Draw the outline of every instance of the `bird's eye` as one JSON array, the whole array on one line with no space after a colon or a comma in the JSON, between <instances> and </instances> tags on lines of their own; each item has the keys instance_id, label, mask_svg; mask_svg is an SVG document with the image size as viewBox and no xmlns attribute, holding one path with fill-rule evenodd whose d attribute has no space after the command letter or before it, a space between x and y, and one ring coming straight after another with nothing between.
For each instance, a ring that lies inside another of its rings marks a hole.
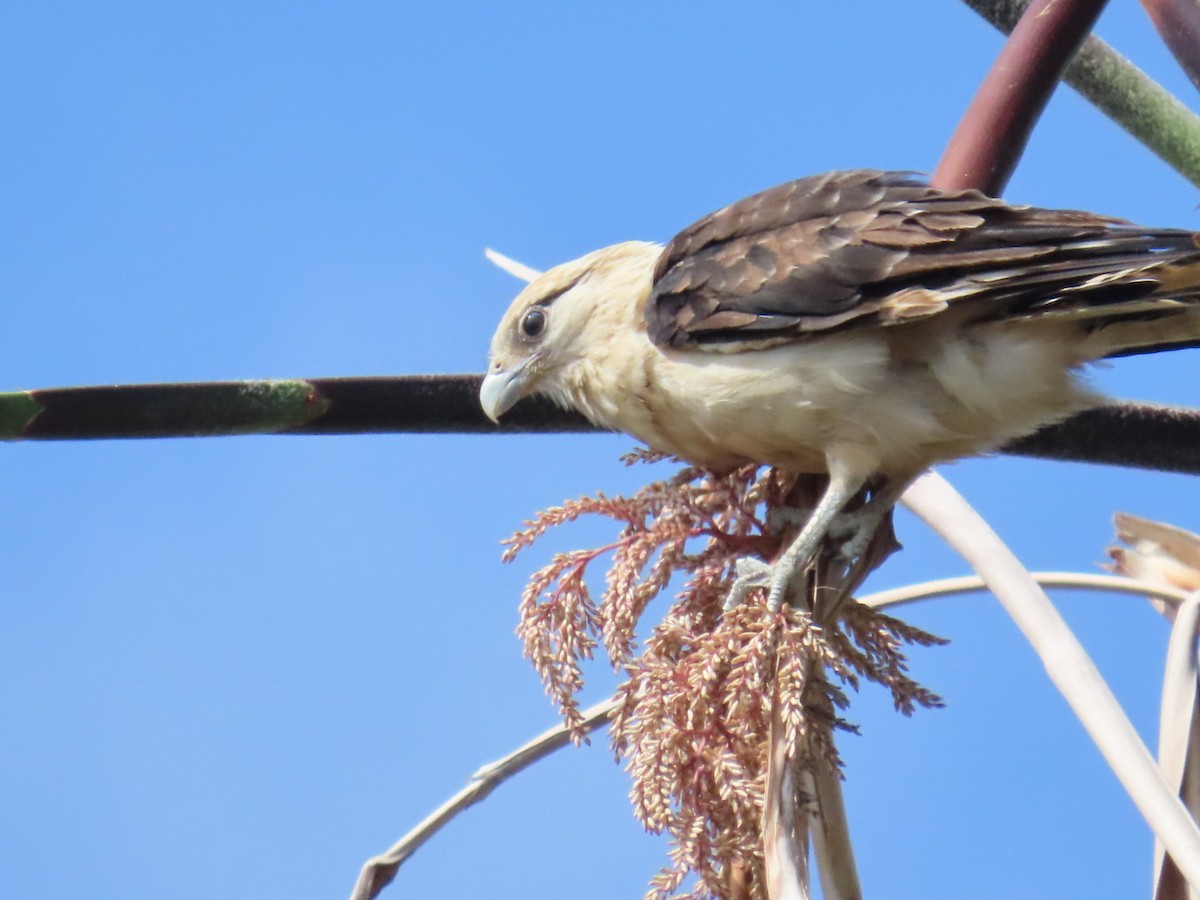
<instances>
[{"instance_id":1,"label":"bird's eye","mask_svg":"<svg viewBox=\"0 0 1200 900\"><path fill-rule=\"evenodd\" d=\"M524 335L529 338L538 338L544 331L546 326L547 318L545 310L539 307L534 307L527 311L521 321L521 330Z\"/></svg>"}]
</instances>

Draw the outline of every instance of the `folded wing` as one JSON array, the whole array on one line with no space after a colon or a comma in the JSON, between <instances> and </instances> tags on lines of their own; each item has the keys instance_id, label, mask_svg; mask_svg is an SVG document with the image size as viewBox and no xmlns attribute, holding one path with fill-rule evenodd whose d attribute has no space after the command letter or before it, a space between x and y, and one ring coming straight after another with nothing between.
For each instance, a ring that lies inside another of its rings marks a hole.
<instances>
[{"instance_id":1,"label":"folded wing","mask_svg":"<svg viewBox=\"0 0 1200 900\"><path fill-rule=\"evenodd\" d=\"M790 182L739 201L700 220L675 237L660 258L645 316L649 335L658 346L726 351L766 347L837 329L898 325L956 309L967 321L1062 316L1100 321L1178 311L1179 304L1200 301L1200 255L1193 232L1171 229L1147 229L1091 213L1010 205L975 191L944 192L928 186L909 173L856 170L827 173Z\"/></svg>"}]
</instances>

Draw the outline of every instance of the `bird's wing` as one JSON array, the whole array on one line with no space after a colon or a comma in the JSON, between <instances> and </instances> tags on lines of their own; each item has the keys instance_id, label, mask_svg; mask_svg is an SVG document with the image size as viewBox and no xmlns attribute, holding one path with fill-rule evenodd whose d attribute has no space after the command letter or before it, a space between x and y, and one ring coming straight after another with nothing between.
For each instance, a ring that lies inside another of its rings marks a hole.
<instances>
[{"instance_id":1,"label":"bird's wing","mask_svg":"<svg viewBox=\"0 0 1200 900\"><path fill-rule=\"evenodd\" d=\"M1030 317L1056 314L1086 316L1102 309L1107 316L1142 313L1151 295L1161 298L1163 264L1182 260L1200 266L1194 234L1185 231L1141 229L1119 220L1083 212L1012 206L976 191L939 191L907 173L854 170L827 173L790 182L741 200L698 221L675 237L660 257L645 315L649 336L659 346L722 350L767 346L834 329L910 322L970 302L971 319Z\"/></svg>"}]
</instances>

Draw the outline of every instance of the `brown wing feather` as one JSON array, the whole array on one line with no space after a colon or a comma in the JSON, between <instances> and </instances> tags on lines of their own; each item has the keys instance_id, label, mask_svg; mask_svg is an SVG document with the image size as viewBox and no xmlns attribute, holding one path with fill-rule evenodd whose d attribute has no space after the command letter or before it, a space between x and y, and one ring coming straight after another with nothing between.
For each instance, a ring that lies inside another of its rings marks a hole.
<instances>
[{"instance_id":1,"label":"brown wing feather","mask_svg":"<svg viewBox=\"0 0 1200 900\"><path fill-rule=\"evenodd\" d=\"M906 173L856 170L828 173L790 182L747 198L705 217L676 236L661 256L646 316L649 335L659 346L722 348L776 344L830 328L894 323L937 312L951 301L976 300L979 316L1041 314L1056 303L1054 310L1141 298L1158 286L1146 267L1199 256L1191 231L1139 229L1122 221L1089 213L1013 206L975 191L940 192ZM1080 287L1091 278L1130 269L1130 279L1105 284L1103 294Z\"/></svg>"}]
</instances>

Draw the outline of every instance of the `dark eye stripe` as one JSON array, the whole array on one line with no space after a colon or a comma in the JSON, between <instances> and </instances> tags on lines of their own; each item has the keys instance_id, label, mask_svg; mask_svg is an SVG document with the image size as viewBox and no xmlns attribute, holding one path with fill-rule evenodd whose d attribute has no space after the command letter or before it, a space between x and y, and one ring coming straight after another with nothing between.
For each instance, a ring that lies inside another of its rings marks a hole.
<instances>
[{"instance_id":1,"label":"dark eye stripe","mask_svg":"<svg viewBox=\"0 0 1200 900\"><path fill-rule=\"evenodd\" d=\"M581 275L562 287L537 300L536 305L544 307L549 307L554 301L573 288L583 279L584 275Z\"/></svg>"}]
</instances>

